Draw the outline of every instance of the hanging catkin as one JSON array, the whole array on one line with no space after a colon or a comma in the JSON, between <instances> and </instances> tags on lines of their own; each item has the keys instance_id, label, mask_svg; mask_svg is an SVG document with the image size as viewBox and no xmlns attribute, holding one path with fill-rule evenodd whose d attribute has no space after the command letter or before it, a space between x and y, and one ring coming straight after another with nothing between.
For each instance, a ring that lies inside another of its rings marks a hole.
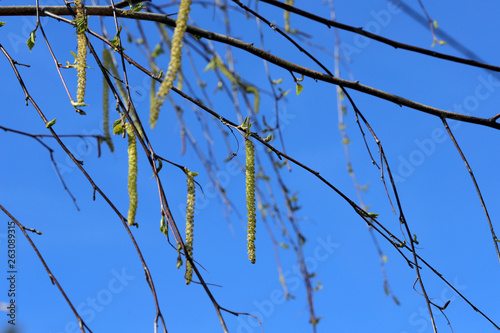
<instances>
[{"instance_id":1,"label":"hanging catkin","mask_svg":"<svg viewBox=\"0 0 500 333\"><path fill-rule=\"evenodd\" d=\"M188 17L190 10L191 0L182 0L180 6L173 37L172 40L170 61L167 73L165 78L161 84L154 100L151 106L150 117L150 124L153 129L155 127L159 116L160 108L163 104L166 96L172 87L181 66L182 48L182 42L187 26Z\"/></svg>"},{"instance_id":2,"label":"hanging catkin","mask_svg":"<svg viewBox=\"0 0 500 333\"><path fill-rule=\"evenodd\" d=\"M86 66L87 46L87 42L85 34L86 26L86 19L84 13L83 7L82 0L75 0L76 12L77 16L75 21L77 30L77 43L78 49L77 53L76 66L78 78L77 91L77 106L84 106L84 101L86 82Z\"/></svg>"},{"instance_id":3,"label":"hanging catkin","mask_svg":"<svg viewBox=\"0 0 500 333\"><path fill-rule=\"evenodd\" d=\"M251 263L255 263L256 259L255 254L255 244L256 224L256 220L255 193L255 149L252 141L247 138L245 141L246 161L246 194L247 216L248 221L247 224L247 241L248 257Z\"/></svg>"}]
</instances>

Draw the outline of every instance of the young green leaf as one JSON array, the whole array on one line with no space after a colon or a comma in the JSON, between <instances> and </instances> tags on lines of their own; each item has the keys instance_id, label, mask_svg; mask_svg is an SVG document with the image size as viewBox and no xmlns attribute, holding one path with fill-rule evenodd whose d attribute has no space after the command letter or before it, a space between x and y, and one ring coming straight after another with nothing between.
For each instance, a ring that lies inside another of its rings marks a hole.
<instances>
[{"instance_id":1,"label":"young green leaf","mask_svg":"<svg viewBox=\"0 0 500 333\"><path fill-rule=\"evenodd\" d=\"M35 44L35 40L36 36L35 31L34 29L30 34L30 36L27 41L27 45L30 51L31 51Z\"/></svg>"},{"instance_id":2,"label":"young green leaf","mask_svg":"<svg viewBox=\"0 0 500 333\"><path fill-rule=\"evenodd\" d=\"M83 102L79 102L71 101L71 104L76 107L81 107L86 106L88 105Z\"/></svg>"},{"instance_id":3,"label":"young green leaf","mask_svg":"<svg viewBox=\"0 0 500 333\"><path fill-rule=\"evenodd\" d=\"M46 123L46 128L51 128L56 122L56 118L54 118L54 119Z\"/></svg>"},{"instance_id":4,"label":"young green leaf","mask_svg":"<svg viewBox=\"0 0 500 333\"><path fill-rule=\"evenodd\" d=\"M114 121L113 126L113 134L116 135L121 135L124 131L124 130L121 124L121 119L118 119Z\"/></svg>"},{"instance_id":5,"label":"young green leaf","mask_svg":"<svg viewBox=\"0 0 500 333\"><path fill-rule=\"evenodd\" d=\"M158 57L161 54L165 53L161 45L161 44L158 43L155 47L151 56L154 58Z\"/></svg>"},{"instance_id":6,"label":"young green leaf","mask_svg":"<svg viewBox=\"0 0 500 333\"><path fill-rule=\"evenodd\" d=\"M302 92L303 88L303 86L301 84L297 83L296 84L296 94L298 95Z\"/></svg>"},{"instance_id":7,"label":"young green leaf","mask_svg":"<svg viewBox=\"0 0 500 333\"><path fill-rule=\"evenodd\" d=\"M132 8L133 13L134 12L138 12L141 11L144 7L142 2L137 4Z\"/></svg>"},{"instance_id":8,"label":"young green leaf","mask_svg":"<svg viewBox=\"0 0 500 333\"><path fill-rule=\"evenodd\" d=\"M280 242L277 244L284 249L289 249L289 246L287 244Z\"/></svg>"}]
</instances>

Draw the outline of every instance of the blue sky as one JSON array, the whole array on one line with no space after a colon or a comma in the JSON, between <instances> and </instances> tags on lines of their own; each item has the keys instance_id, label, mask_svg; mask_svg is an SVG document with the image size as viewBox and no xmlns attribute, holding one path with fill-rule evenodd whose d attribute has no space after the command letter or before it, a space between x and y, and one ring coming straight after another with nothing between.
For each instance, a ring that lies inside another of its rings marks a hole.
<instances>
[{"instance_id":1,"label":"blue sky","mask_svg":"<svg viewBox=\"0 0 500 333\"><path fill-rule=\"evenodd\" d=\"M99 195L92 201L92 188L53 139L42 139L51 147L65 181L81 210L77 211L54 171L48 151L33 139L0 130L0 203L26 226L42 231L43 236L30 235L69 297L93 332L135 332L152 330L154 305L139 258L118 218ZM500 270L485 217L468 172L438 118L350 90L354 100L381 140L393 171L407 221L420 242L418 252L490 319L499 324ZM292 172L281 170L290 192L298 192L300 226L307 240L303 253L309 267L324 288L314 294L316 315L322 316L317 332L432 332L424 299L412 289L416 273L385 239L377 238L388 260L385 266L391 289L402 304L398 306L384 292L379 258L365 224L345 201L309 173L292 164ZM249 264L246 253L245 178L236 161L225 163L227 152L215 122L208 117L219 178L238 211L227 214L192 146L181 156L180 124L169 103L164 104L157 128L147 133L158 154L199 173L197 180L205 191L205 199L197 188L197 202L194 257L205 269L204 276L220 305L233 311L251 313L260 318L265 332L310 332L305 290L292 251L280 250L281 265L290 290L297 298L285 302L279 281L271 240L258 214L257 264ZM499 113L500 83L499 74L400 50L345 32L339 32L345 52L340 76L442 109L488 118ZM270 64L271 78L283 78L280 88L292 91L278 108L287 153L315 170L356 202L356 192L347 170L338 124L335 87L305 77L299 97L289 72ZM158 192L144 153L140 151L138 229L132 229L152 274L168 332L221 332L213 306L200 286L184 284L184 269L176 270L176 254L159 231L160 215ZM25 43L36 19L32 17L1 17L0 42L15 60L32 67L18 67L28 90L49 119L58 118L54 128L58 134L102 134L102 77L94 60L89 60L86 117L74 113L40 32L31 53ZM20 332L66 333L78 331L74 315L48 276L28 242L17 229L17 327ZM479 5L460 0L449 4L426 1L426 9L442 30L490 64L497 64L500 3L487 0ZM392 39L425 48L432 46L431 32L388 1L357 1L336 3L337 21L366 29ZM498 173L500 139L496 130L476 125L449 121L455 135L471 165L498 235L500 211L496 201L500 184ZM83 164L96 183L125 215L128 209L126 140L114 136L115 153L102 144L100 156L94 139L64 138L64 142ZM352 162L359 184L370 184L362 199L379 217L380 223L402 238L397 215L393 214L377 169L372 164L355 121L351 106L345 118ZM33 107L25 106L23 93L5 57L0 58L0 126L32 133L49 134ZM455 332L494 332L498 331L427 269L422 272L427 291L437 305L451 301L445 313ZM179 169L165 164L161 175L171 210L179 226L183 225L186 194L185 176ZM70 51L77 51L74 27L44 17L42 22L59 62L74 62ZM317 71L318 67L270 29L264 26L266 51ZM235 69L247 80L269 91L262 61L235 49ZM149 115L149 79L129 65L128 71L134 104L145 124ZM217 83L212 72L203 72L206 62L196 64L217 113L237 123L234 107L221 92L215 93ZM334 31L292 14L291 26L314 36L312 41L333 53ZM231 35L260 46L255 21L239 13L231 13ZM208 30L225 33L222 14L212 8L193 5L191 18ZM205 136L191 105L177 96L172 97L184 110L184 120L206 154ZM261 332L257 323L248 316L224 314L230 333ZM327 18L330 10L322 1L296 1L297 6ZM259 2L259 13L283 27L283 12ZM274 101L263 95L259 116L272 121L275 115ZM314 49L312 53L333 72L333 56ZM62 71L73 96L77 87L75 70ZM6 253L7 215L0 218L0 244ZM134 46L125 41L124 47L142 66L148 64ZM152 46L159 40L154 25L144 24ZM440 333L448 330L446 318L434 311ZM463 57L450 43L434 50ZM1 280L0 301L8 301L6 279ZM236 160L244 164L243 139L236 134L240 147ZM269 169L265 150L257 144L258 156ZM120 20L133 33L138 33L134 21ZM273 177L273 189L281 206L285 204ZM417 0L404 2L420 14ZM99 21L92 19L88 26L100 32ZM372 153L378 157L376 144L367 136ZM219 54L224 54L225 46L213 43ZM112 36L114 29L111 19L105 25ZM157 60L168 67L168 54ZM231 148L236 151L238 143L230 136ZM8 328L3 313L0 328ZM98 50L103 48L99 41L91 39ZM46 5L56 5L58 1L40 1ZM4 0L2 6L20 3ZM111 107L111 121L118 118ZM6 254L1 267L6 273Z\"/></svg>"}]
</instances>

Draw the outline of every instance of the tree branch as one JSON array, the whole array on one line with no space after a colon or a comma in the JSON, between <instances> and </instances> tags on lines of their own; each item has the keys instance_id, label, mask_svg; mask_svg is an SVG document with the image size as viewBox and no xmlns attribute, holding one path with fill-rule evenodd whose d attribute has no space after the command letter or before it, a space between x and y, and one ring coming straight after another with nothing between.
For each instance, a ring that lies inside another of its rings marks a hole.
<instances>
[{"instance_id":1,"label":"tree branch","mask_svg":"<svg viewBox=\"0 0 500 333\"><path fill-rule=\"evenodd\" d=\"M186 31L194 35L230 45L246 51L287 70L301 74L310 78L352 89L404 106L436 116L442 119L447 118L481 125L497 129L500 129L500 123L497 123L493 118L487 119L446 111L423 104L368 86L359 83L359 81L352 81L346 80L318 72L296 64L275 56L270 53L256 47L251 43L243 42L235 38L188 25ZM86 7L87 15L112 16L141 20L160 22L171 26L175 26L175 20L166 15L146 12L134 12L115 9L115 10L108 6L91 6ZM36 15L36 7L32 6L8 6L6 7L0 7L0 16L25 16ZM39 6L39 16L46 16L50 13L58 15L69 15L70 13L68 8L64 6Z\"/></svg>"},{"instance_id":2,"label":"tree branch","mask_svg":"<svg viewBox=\"0 0 500 333\"><path fill-rule=\"evenodd\" d=\"M281 2L274 0L259 0L262 2L281 8L285 10L310 19L317 22L322 23L329 27L334 27L343 30L352 32L394 47L442 59L467 65L486 69L498 72L500 72L500 67L487 64L476 61L453 56L414 46L398 42L375 34L364 30L360 27L354 27L321 17Z\"/></svg>"}]
</instances>

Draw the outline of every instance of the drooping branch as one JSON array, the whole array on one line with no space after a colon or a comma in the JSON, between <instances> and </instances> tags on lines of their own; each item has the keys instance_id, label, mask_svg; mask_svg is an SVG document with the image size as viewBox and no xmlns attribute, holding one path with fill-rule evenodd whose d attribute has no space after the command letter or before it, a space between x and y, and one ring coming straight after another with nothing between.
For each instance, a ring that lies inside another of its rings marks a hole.
<instances>
[{"instance_id":1,"label":"drooping branch","mask_svg":"<svg viewBox=\"0 0 500 333\"><path fill-rule=\"evenodd\" d=\"M25 230L32 231L35 229L27 228L22 224L5 208L0 204L0 210L4 212L20 229L32 247L47 272L52 284L56 285L62 295L70 307L72 311L76 317L78 321L80 330L83 333L85 333L85 329L92 333L90 329L81 317L77 310L60 284L49 268L46 262L38 249L31 238ZM41 232L34 231L38 234Z\"/></svg>"},{"instance_id":2,"label":"drooping branch","mask_svg":"<svg viewBox=\"0 0 500 333\"><path fill-rule=\"evenodd\" d=\"M194 35L230 45L246 51L289 71L298 73L310 78L337 85L371 95L394 103L401 106L404 106L442 118L452 119L481 125L497 129L500 129L500 123L497 123L493 118L488 119L456 113L440 109L423 104L368 86L359 83L359 81L351 81L342 79L313 70L288 61L256 47L251 43L247 43L235 38L189 25L185 31ZM90 6L86 7L87 15L112 16L141 20L160 22L171 26L175 26L175 20L166 15L146 12L136 12L113 9L108 6ZM0 16L31 16L36 15L36 7L30 6L9 6L7 7L0 7ZM50 14L61 15L69 15L69 8L61 6L39 6L39 16L50 16Z\"/></svg>"},{"instance_id":3,"label":"drooping branch","mask_svg":"<svg viewBox=\"0 0 500 333\"><path fill-rule=\"evenodd\" d=\"M321 17L287 4L274 0L259 0L262 2L275 6L320 23L325 24L328 28L333 27L364 36L396 48L404 49L409 51L442 59L467 65L491 70L496 72L500 72L500 67L483 63L477 61L454 56L449 55L414 46L398 42L367 31L360 27L354 27Z\"/></svg>"},{"instance_id":4,"label":"drooping branch","mask_svg":"<svg viewBox=\"0 0 500 333\"><path fill-rule=\"evenodd\" d=\"M157 314L155 322L155 325L159 317L163 324L163 332L167 333L166 325L163 316L160 311L158 299L151 274L141 251L129 227L125 218L114 204L98 186L83 167L81 162L77 160L73 154L62 141L52 127L42 111L29 92L16 66L16 63L2 45L0 43L0 50L9 62L16 77L24 93L26 101L30 101L42 120L46 125L51 134L60 146L86 178L92 186L95 200L95 192L99 193L119 218L126 230L130 238L139 257L145 273L147 282L151 290L157 310ZM81 324L81 329L83 333L83 327Z\"/></svg>"}]
</instances>

